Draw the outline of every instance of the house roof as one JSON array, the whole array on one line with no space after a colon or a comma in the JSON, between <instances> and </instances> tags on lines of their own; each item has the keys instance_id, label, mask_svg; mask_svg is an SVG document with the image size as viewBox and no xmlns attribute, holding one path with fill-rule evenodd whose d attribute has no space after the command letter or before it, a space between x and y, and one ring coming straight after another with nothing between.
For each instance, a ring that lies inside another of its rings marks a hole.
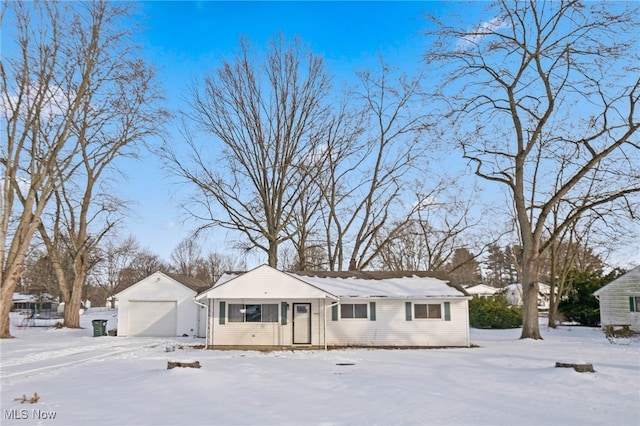
<instances>
[{"instance_id":1,"label":"house roof","mask_svg":"<svg viewBox=\"0 0 640 426\"><path fill-rule=\"evenodd\" d=\"M441 297L461 297L468 296L467 292L461 287L435 277L433 273L424 271L404 271L400 272L386 271L298 271L294 272L281 272L311 285L327 293L341 298L354 297L381 297L396 298ZM242 275L247 272L227 272L215 283L214 288Z\"/></svg>"},{"instance_id":2,"label":"house roof","mask_svg":"<svg viewBox=\"0 0 640 426\"><path fill-rule=\"evenodd\" d=\"M183 285L199 293L206 290L212 287L200 279L193 277L187 276L170 273L163 273L167 276L173 279Z\"/></svg>"},{"instance_id":3,"label":"house roof","mask_svg":"<svg viewBox=\"0 0 640 426\"><path fill-rule=\"evenodd\" d=\"M522 293L522 284L520 283L513 283L515 284L510 284L504 287L506 289L509 291ZM542 283L538 283L538 287L540 295L541 294L549 294L550 292L550 286L546 284Z\"/></svg>"},{"instance_id":4,"label":"house roof","mask_svg":"<svg viewBox=\"0 0 640 426\"><path fill-rule=\"evenodd\" d=\"M207 284L196 278L158 271L154 273L121 291L115 295L117 299L123 296L122 295L130 292L142 285L147 285L156 281L151 281L152 277L156 277L155 280L160 280L160 277L163 276L176 283L196 293L202 292L210 288Z\"/></svg>"},{"instance_id":5,"label":"house roof","mask_svg":"<svg viewBox=\"0 0 640 426\"><path fill-rule=\"evenodd\" d=\"M629 286L633 285L638 286L640 285L640 266L630 270L624 274L592 293L596 296L613 288L620 286Z\"/></svg>"},{"instance_id":6,"label":"house roof","mask_svg":"<svg viewBox=\"0 0 640 426\"><path fill-rule=\"evenodd\" d=\"M500 290L499 288L493 287L483 284L479 284L477 285L473 285L465 287L465 290L470 294L494 294Z\"/></svg>"},{"instance_id":7,"label":"house roof","mask_svg":"<svg viewBox=\"0 0 640 426\"><path fill-rule=\"evenodd\" d=\"M433 273L422 271L346 271L334 272L296 271L289 274L298 278L339 297L407 297L468 296L467 292L461 287L435 277Z\"/></svg>"},{"instance_id":8,"label":"house roof","mask_svg":"<svg viewBox=\"0 0 640 426\"><path fill-rule=\"evenodd\" d=\"M12 296L12 301L15 303L29 303L52 302L56 302L56 297L53 296L47 293L39 294L31 294L18 292L14 292Z\"/></svg>"}]
</instances>

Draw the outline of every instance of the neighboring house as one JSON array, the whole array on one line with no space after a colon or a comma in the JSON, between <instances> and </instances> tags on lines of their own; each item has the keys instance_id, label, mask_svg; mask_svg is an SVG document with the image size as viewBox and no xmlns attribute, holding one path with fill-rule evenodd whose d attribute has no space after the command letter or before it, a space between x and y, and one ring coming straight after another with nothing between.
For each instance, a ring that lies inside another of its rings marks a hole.
<instances>
[{"instance_id":1,"label":"neighboring house","mask_svg":"<svg viewBox=\"0 0 640 426\"><path fill-rule=\"evenodd\" d=\"M49 294L39 294L39 295L14 292L12 298L13 300L12 311L20 311L23 315L30 313L31 317L36 318L40 317L45 318L55 317L56 315L59 304L57 302L55 297Z\"/></svg>"},{"instance_id":2,"label":"neighboring house","mask_svg":"<svg viewBox=\"0 0 640 426\"><path fill-rule=\"evenodd\" d=\"M479 285L474 285L466 286L465 289L471 296L477 296L483 298L488 298L496 294L500 289L490 286L482 284L477 284Z\"/></svg>"},{"instance_id":3,"label":"neighboring house","mask_svg":"<svg viewBox=\"0 0 640 426\"><path fill-rule=\"evenodd\" d=\"M206 309L194 303L194 297L200 292L205 290L208 286L195 278L157 272L116 294L118 305L118 315L117 336L191 336L204 337L206 330Z\"/></svg>"},{"instance_id":4,"label":"neighboring house","mask_svg":"<svg viewBox=\"0 0 640 426\"><path fill-rule=\"evenodd\" d=\"M511 284L505 287L504 288L506 300L512 305L517 306L522 306L523 301L522 290L522 286L519 282L515 284ZM550 292L550 286L542 283L538 283L539 290L537 303L538 309L545 310L549 310Z\"/></svg>"},{"instance_id":5,"label":"neighboring house","mask_svg":"<svg viewBox=\"0 0 640 426\"><path fill-rule=\"evenodd\" d=\"M197 300L208 304L209 319L207 333L207 348L319 348L356 346L361 347L420 347L469 346L468 295L462 288L432 277L426 272L378 272L360 271L338 272L284 272L265 265L243 273L228 273L222 276L211 289L197 296Z\"/></svg>"},{"instance_id":6,"label":"neighboring house","mask_svg":"<svg viewBox=\"0 0 640 426\"><path fill-rule=\"evenodd\" d=\"M599 301L601 324L603 327L609 325L629 325L631 330L635 332L640 332L640 266L629 271L593 293Z\"/></svg>"},{"instance_id":7,"label":"neighboring house","mask_svg":"<svg viewBox=\"0 0 640 426\"><path fill-rule=\"evenodd\" d=\"M110 308L118 308L118 301L116 297L114 296L110 296L106 298L106 302L105 307Z\"/></svg>"}]
</instances>

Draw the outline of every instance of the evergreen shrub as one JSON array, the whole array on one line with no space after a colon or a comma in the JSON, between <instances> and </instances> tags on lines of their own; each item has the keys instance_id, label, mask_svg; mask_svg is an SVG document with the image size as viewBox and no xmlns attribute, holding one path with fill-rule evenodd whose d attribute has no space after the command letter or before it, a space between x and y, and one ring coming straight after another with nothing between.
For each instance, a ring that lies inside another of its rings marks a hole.
<instances>
[{"instance_id":1,"label":"evergreen shrub","mask_svg":"<svg viewBox=\"0 0 640 426\"><path fill-rule=\"evenodd\" d=\"M504 294L497 294L489 298L481 298L476 296L469 301L470 321L471 327L478 328L488 328L497 329L516 328L522 326L522 314L520 309L509 304Z\"/></svg>"},{"instance_id":2,"label":"evergreen shrub","mask_svg":"<svg viewBox=\"0 0 640 426\"><path fill-rule=\"evenodd\" d=\"M573 270L569 273L567 280L570 285L567 294L559 304L558 309L564 315L567 320L586 326L590 326L594 327L600 325L600 317L599 302L593 294L594 292L608 283L622 275L623 271L615 269L604 276L600 271L593 272L588 270L584 271Z\"/></svg>"}]
</instances>

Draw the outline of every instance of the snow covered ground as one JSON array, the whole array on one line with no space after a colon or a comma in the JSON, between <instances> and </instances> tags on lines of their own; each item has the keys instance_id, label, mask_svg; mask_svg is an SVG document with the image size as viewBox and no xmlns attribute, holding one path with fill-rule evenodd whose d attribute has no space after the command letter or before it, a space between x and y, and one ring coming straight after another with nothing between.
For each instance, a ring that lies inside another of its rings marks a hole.
<instances>
[{"instance_id":1,"label":"snow covered ground","mask_svg":"<svg viewBox=\"0 0 640 426\"><path fill-rule=\"evenodd\" d=\"M471 339L478 348L418 350L350 350L275 352L270 353L195 349L191 346L205 343L200 339L92 337L91 319L109 318L108 330L116 325L112 311L82 316L84 329L12 328L14 339L0 341L1 425L16 425L324 425L640 425L640 340L637 336L623 344L611 344L599 329L578 327L542 328L543 341L518 340L520 330L471 330ZM554 368L556 362L592 363L596 373L579 373L567 368ZM185 368L166 369L168 361L197 361L203 366L199 369ZM41 398L34 404L19 402L23 394L30 399L36 392Z\"/></svg>"}]
</instances>

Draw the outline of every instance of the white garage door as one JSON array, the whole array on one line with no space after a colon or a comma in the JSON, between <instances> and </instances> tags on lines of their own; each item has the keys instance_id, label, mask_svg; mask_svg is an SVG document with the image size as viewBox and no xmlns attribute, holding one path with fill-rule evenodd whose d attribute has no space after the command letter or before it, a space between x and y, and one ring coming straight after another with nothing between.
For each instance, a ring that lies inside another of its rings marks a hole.
<instances>
[{"instance_id":1,"label":"white garage door","mask_svg":"<svg viewBox=\"0 0 640 426\"><path fill-rule=\"evenodd\" d=\"M177 318L177 305L176 301L130 301L128 308L128 336L176 336Z\"/></svg>"}]
</instances>

